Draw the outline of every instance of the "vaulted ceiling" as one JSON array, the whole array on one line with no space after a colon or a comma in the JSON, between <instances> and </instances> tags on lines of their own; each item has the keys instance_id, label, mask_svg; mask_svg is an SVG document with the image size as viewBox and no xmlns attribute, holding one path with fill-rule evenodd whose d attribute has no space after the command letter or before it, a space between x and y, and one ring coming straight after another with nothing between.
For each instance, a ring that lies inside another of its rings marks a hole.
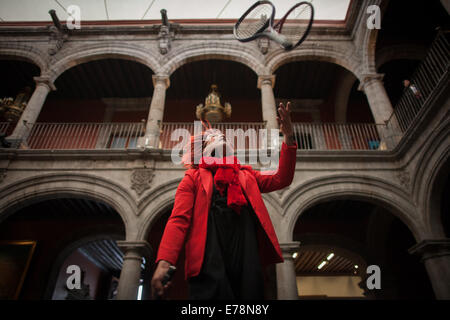
<instances>
[{"instance_id":1,"label":"vaulted ceiling","mask_svg":"<svg viewBox=\"0 0 450 320\"><path fill-rule=\"evenodd\" d=\"M299 61L285 64L275 71L276 77L274 93L277 98L312 99L327 99L333 91L333 87L340 77L343 72L350 72L338 65L331 63L319 61Z\"/></svg>"},{"instance_id":2,"label":"vaulted ceiling","mask_svg":"<svg viewBox=\"0 0 450 320\"><path fill-rule=\"evenodd\" d=\"M152 96L153 92L153 86L152 79L153 71L142 64L132 61L121 59L103 59L80 64L67 70L55 80L55 85L57 90L51 93L49 98L91 99L97 99L111 97L127 98L146 97Z\"/></svg>"},{"instance_id":3,"label":"vaulted ceiling","mask_svg":"<svg viewBox=\"0 0 450 320\"><path fill-rule=\"evenodd\" d=\"M325 276L334 275L345 275L352 276L357 275L359 267L357 263L349 258L334 254L334 256L327 261L327 257L333 252L333 248L331 247L327 250L316 250L308 249L299 251L297 256L294 260L295 268L297 275L309 275L307 276L315 275L320 276L327 275ZM318 266L324 261L328 262L319 270Z\"/></svg>"}]
</instances>

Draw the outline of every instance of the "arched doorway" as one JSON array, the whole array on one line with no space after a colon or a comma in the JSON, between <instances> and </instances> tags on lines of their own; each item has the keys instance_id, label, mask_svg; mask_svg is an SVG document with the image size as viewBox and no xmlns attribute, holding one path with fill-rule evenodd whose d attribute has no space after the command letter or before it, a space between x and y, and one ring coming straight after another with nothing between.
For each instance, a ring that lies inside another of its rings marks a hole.
<instances>
[{"instance_id":1,"label":"arched doorway","mask_svg":"<svg viewBox=\"0 0 450 320\"><path fill-rule=\"evenodd\" d=\"M123 148L135 148L138 143L138 139L144 135L146 121L153 93L153 71L143 64L130 60L111 58L107 58L85 62L74 66L64 71L55 81L56 91L50 92L45 102L28 139L28 147L34 149L100 149Z\"/></svg>"},{"instance_id":2,"label":"arched doorway","mask_svg":"<svg viewBox=\"0 0 450 320\"><path fill-rule=\"evenodd\" d=\"M121 266L121 254L114 240L125 239L125 230L123 220L113 208L104 202L92 199L60 197L55 196L51 199L43 200L38 199L10 214L0 225L0 238L3 243L13 243L25 240L35 242L35 249L30 261L29 267L26 273L22 273L24 280L18 298L27 300L46 299L108 299L114 277L118 278ZM66 272L69 265L75 265L79 267L84 276L81 283L81 290L68 290L65 283L70 275ZM13 276L21 270L15 269Z\"/></svg>"},{"instance_id":3,"label":"arched doorway","mask_svg":"<svg viewBox=\"0 0 450 320\"><path fill-rule=\"evenodd\" d=\"M294 122L319 122L326 123L335 122L335 119L340 119L341 122L367 122L368 119L373 122L370 109L366 99L357 102L352 96L356 93L352 90L357 79L350 71L339 65L329 62L309 60L291 62L284 64L275 71L276 79L274 94L279 100L292 102L293 112L292 117ZM346 82L345 88L341 87L343 82ZM340 97L343 93L346 97ZM338 106L339 103L344 105ZM354 112L357 109L358 113Z\"/></svg>"},{"instance_id":4,"label":"arched doorway","mask_svg":"<svg viewBox=\"0 0 450 320\"><path fill-rule=\"evenodd\" d=\"M312 298L353 299L357 298L394 299L429 299L435 297L426 272L418 257L410 255L408 251L416 242L412 234L402 221L382 206L361 200L353 200L349 197L317 203L302 213L295 224L293 239L301 242L303 238L308 256L299 253L295 262L299 284L298 288L300 297ZM379 267L381 272L381 289L369 289L366 284L366 280L371 275L366 272L366 266L375 265ZM302 293L302 278L307 289ZM337 290L336 283L342 283ZM415 281L410 281L413 276Z\"/></svg>"}]
</instances>

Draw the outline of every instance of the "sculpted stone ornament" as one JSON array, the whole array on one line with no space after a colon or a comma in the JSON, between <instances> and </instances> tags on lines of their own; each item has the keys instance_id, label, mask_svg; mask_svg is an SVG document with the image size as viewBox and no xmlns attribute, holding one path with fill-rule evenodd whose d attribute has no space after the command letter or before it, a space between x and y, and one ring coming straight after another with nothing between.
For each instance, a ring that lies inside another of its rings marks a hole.
<instances>
[{"instance_id":1,"label":"sculpted stone ornament","mask_svg":"<svg viewBox=\"0 0 450 320\"><path fill-rule=\"evenodd\" d=\"M270 44L269 38L265 37L260 37L259 39L258 37L257 43L261 53L265 55L268 52Z\"/></svg>"},{"instance_id":2,"label":"sculpted stone ornament","mask_svg":"<svg viewBox=\"0 0 450 320\"><path fill-rule=\"evenodd\" d=\"M136 191L137 194L140 195L146 190L150 188L154 175L154 170L152 169L136 169L132 172L131 177L131 188Z\"/></svg>"},{"instance_id":3,"label":"sculpted stone ornament","mask_svg":"<svg viewBox=\"0 0 450 320\"><path fill-rule=\"evenodd\" d=\"M49 39L50 48L48 49L48 53L51 55L55 55L62 47L64 43L68 38L68 34L64 33L54 26L49 26L49 30L51 33Z\"/></svg>"},{"instance_id":4,"label":"sculpted stone ornament","mask_svg":"<svg viewBox=\"0 0 450 320\"><path fill-rule=\"evenodd\" d=\"M161 26L160 31L158 35L159 43L159 50L162 55L166 54L170 51L171 47L171 37L169 29L169 28L170 27L162 25L164 26Z\"/></svg>"},{"instance_id":5,"label":"sculpted stone ornament","mask_svg":"<svg viewBox=\"0 0 450 320\"><path fill-rule=\"evenodd\" d=\"M400 182L401 185L408 189L410 185L410 175L408 171L402 171L398 173L397 172L397 177Z\"/></svg>"},{"instance_id":6,"label":"sculpted stone ornament","mask_svg":"<svg viewBox=\"0 0 450 320\"><path fill-rule=\"evenodd\" d=\"M162 23L158 36L159 44L159 50L162 55L166 54L170 51L171 47L171 41L174 36L173 32L171 33L170 29L172 24L168 22L167 12L164 8L160 11L161 15L161 19Z\"/></svg>"}]
</instances>

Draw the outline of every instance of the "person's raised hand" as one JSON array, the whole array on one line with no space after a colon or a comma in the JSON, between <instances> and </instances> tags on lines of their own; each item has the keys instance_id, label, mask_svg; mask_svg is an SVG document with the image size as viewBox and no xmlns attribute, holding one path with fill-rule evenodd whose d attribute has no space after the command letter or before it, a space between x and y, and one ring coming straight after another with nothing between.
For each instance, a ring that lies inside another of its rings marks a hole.
<instances>
[{"instance_id":1,"label":"person's raised hand","mask_svg":"<svg viewBox=\"0 0 450 320\"><path fill-rule=\"evenodd\" d=\"M291 105L289 101L286 106L286 108L281 102L279 105L278 112L279 116L277 116L277 119L280 129L284 136L284 142L288 145L292 145L295 143L294 136L293 128L291 120L290 111L291 113L290 107Z\"/></svg>"}]
</instances>

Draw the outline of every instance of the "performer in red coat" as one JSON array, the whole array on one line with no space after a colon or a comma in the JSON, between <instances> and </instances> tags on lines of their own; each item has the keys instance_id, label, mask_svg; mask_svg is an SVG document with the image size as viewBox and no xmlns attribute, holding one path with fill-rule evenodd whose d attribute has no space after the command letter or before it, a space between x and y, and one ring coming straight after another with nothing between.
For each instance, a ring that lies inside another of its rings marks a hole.
<instances>
[{"instance_id":1,"label":"performer in red coat","mask_svg":"<svg viewBox=\"0 0 450 320\"><path fill-rule=\"evenodd\" d=\"M223 157L206 156L219 146L228 147L222 133L212 131L202 145L202 159L198 165L192 165L186 172L177 190L173 209L161 240L156 260L157 266L152 281L153 294L162 295L171 283L163 286L161 281L171 265L176 264L181 248L185 243L185 276L189 283L189 294L191 299L262 299L264 290L262 267L270 264L283 262L281 250L269 215L260 193L270 192L284 188L291 184L295 170L297 145L294 141L289 102L286 108L281 103L278 109L280 129L284 136L284 140L282 144L278 170L272 174L263 174L239 163L234 156Z\"/></svg>"}]
</instances>

